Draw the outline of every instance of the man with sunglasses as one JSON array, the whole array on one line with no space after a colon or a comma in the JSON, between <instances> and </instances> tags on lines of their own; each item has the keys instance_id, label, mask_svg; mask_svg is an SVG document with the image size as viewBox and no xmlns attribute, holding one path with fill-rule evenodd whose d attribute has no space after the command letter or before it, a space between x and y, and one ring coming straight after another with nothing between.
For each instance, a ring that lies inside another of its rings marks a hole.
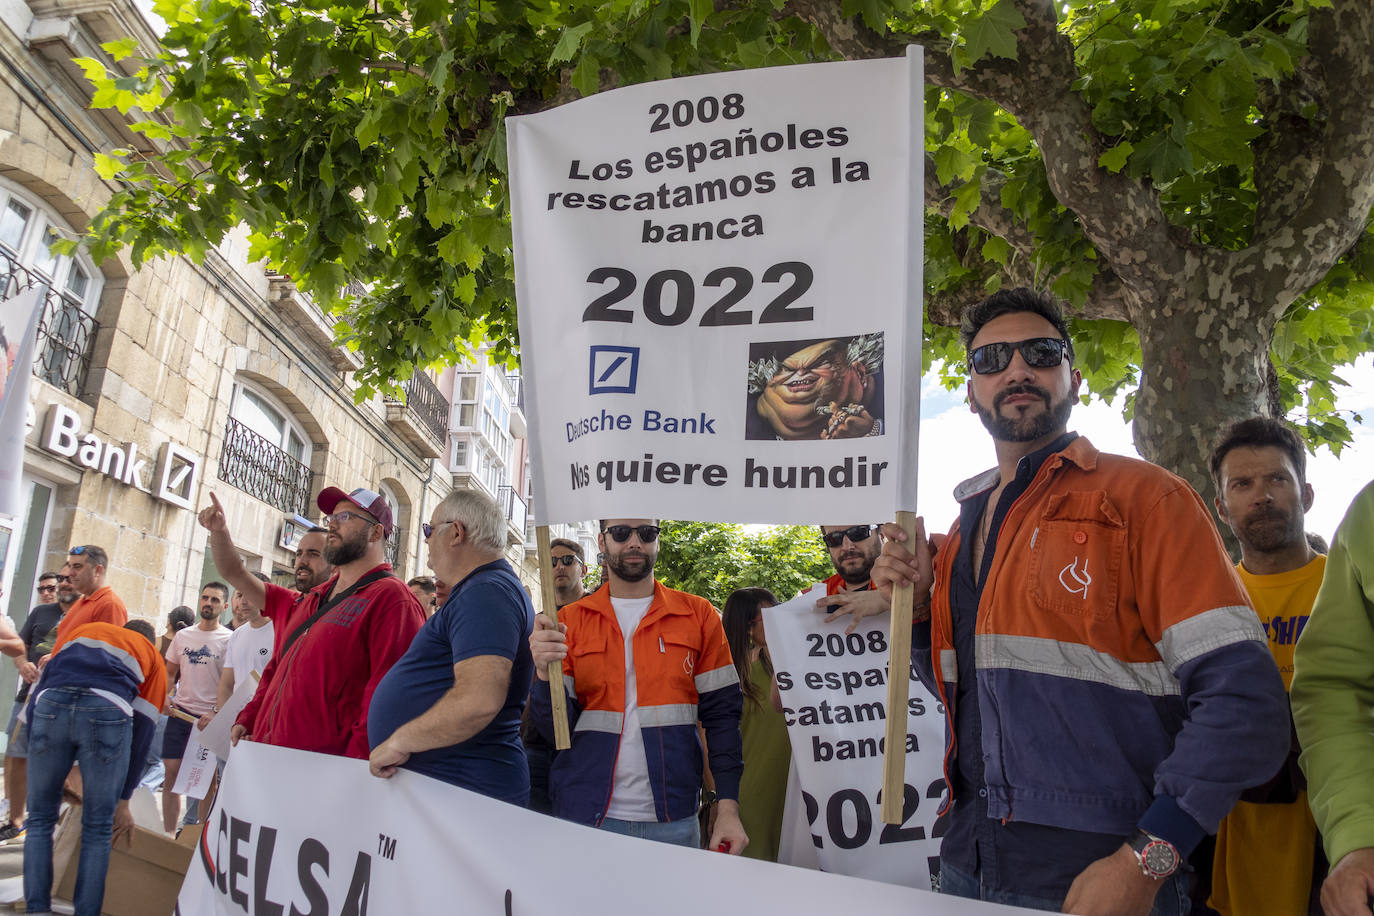
<instances>
[{"instance_id":1,"label":"man with sunglasses","mask_svg":"<svg viewBox=\"0 0 1374 916\"><path fill-rule=\"evenodd\" d=\"M1002 291L966 310L961 329L970 364L969 402L993 437L998 466L958 486L960 517L933 557L921 526L912 544L895 525L883 528L886 539L873 579L885 594L899 581L914 583L919 604L929 594L931 609L918 611L912 659L945 704L951 738L946 764L952 804L941 853L940 891L1033 909L1114 916L1188 913L1190 906L1185 859L1248 787L1264 783L1283 761L1288 745L1286 697L1261 627L1201 499L1183 480L1147 462L1101 453L1065 427L1081 383L1062 314L1049 298L1022 288Z\"/></svg>"},{"instance_id":2,"label":"man with sunglasses","mask_svg":"<svg viewBox=\"0 0 1374 916\"><path fill-rule=\"evenodd\" d=\"M558 817L627 835L696 848L701 846L697 815L704 768L696 723L704 730L719 805L708 847L741 855L748 841L739 818L738 789L743 766L740 730L742 695L719 614L705 599L664 587L652 575L658 549L659 526L656 519L604 519L598 541L609 577L605 586L560 610L557 627L541 614L530 640L537 678L531 696L534 721L548 741L554 739L548 664L561 660L573 745L554 760L551 779L553 810Z\"/></svg>"},{"instance_id":3,"label":"man with sunglasses","mask_svg":"<svg viewBox=\"0 0 1374 916\"><path fill-rule=\"evenodd\" d=\"M127 607L105 582L109 559L106 551L97 545L81 545L70 548L66 562L61 571L61 575L68 577L68 586L81 596L63 617L58 625L57 640L62 642L73 628L89 622L105 622L122 627L128 620Z\"/></svg>"},{"instance_id":4,"label":"man with sunglasses","mask_svg":"<svg viewBox=\"0 0 1374 916\"><path fill-rule=\"evenodd\" d=\"M9 802L9 820L0 830L0 843L7 843L23 837L26 800L28 727L19 721L19 714L27 700L31 685L39 677L37 662L52 649L57 625L67 610L79 596L73 591L59 592L59 573L48 571L40 574L36 591L40 603L31 609L19 633L25 648L25 654L14 658L20 681L7 732L7 743L4 758L4 780L5 796Z\"/></svg>"},{"instance_id":5,"label":"man with sunglasses","mask_svg":"<svg viewBox=\"0 0 1374 916\"><path fill-rule=\"evenodd\" d=\"M888 611L889 601L873 588L870 574L882 548L882 538L875 524L820 526L821 534L836 572L826 580L826 597L818 600L816 606L833 614L852 614L854 623L865 616Z\"/></svg>"},{"instance_id":6,"label":"man with sunglasses","mask_svg":"<svg viewBox=\"0 0 1374 916\"><path fill-rule=\"evenodd\" d=\"M324 557L335 569L333 578L313 587L274 621L274 654L263 673L256 693L235 721L230 738L235 744L241 737L279 746L362 759L368 758L367 716L371 698L382 678L404 653L425 621L424 611L404 582L394 575L383 551L394 526L390 506L380 494L361 487L349 493L329 486L316 499L327 529ZM213 537L211 544L217 564L223 548Z\"/></svg>"}]
</instances>

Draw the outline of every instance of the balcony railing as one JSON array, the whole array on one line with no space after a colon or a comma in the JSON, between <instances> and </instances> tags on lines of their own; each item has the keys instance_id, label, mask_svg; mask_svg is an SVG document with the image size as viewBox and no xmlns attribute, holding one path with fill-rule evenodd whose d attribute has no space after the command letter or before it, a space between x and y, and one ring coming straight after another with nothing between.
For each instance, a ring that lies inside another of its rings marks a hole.
<instances>
[{"instance_id":1,"label":"balcony railing","mask_svg":"<svg viewBox=\"0 0 1374 916\"><path fill-rule=\"evenodd\" d=\"M418 372L403 384L404 398L399 401L388 397L390 403L401 403L419 419L424 428L430 432L436 441L443 442L448 432L448 416L450 405L432 380L424 372Z\"/></svg>"},{"instance_id":2,"label":"balcony railing","mask_svg":"<svg viewBox=\"0 0 1374 916\"><path fill-rule=\"evenodd\" d=\"M512 486L502 486L498 488L497 503L502 509L511 527L523 534L526 527L527 508L525 502L514 490Z\"/></svg>"},{"instance_id":3,"label":"balcony railing","mask_svg":"<svg viewBox=\"0 0 1374 916\"><path fill-rule=\"evenodd\" d=\"M310 507L311 473L309 468L231 416L227 424L218 475L221 480L285 512L306 515Z\"/></svg>"},{"instance_id":4,"label":"balcony railing","mask_svg":"<svg viewBox=\"0 0 1374 916\"><path fill-rule=\"evenodd\" d=\"M506 378L514 393L513 404L515 408L523 411L525 408L525 391L522 376L515 374L509 374Z\"/></svg>"},{"instance_id":5,"label":"balcony railing","mask_svg":"<svg viewBox=\"0 0 1374 916\"><path fill-rule=\"evenodd\" d=\"M8 298L25 289L41 285L47 286L38 326L33 371L35 376L75 396L83 393L91 361L91 354L99 327L98 322L77 303L54 291L46 279L23 268L4 250L0 248L0 298Z\"/></svg>"},{"instance_id":6,"label":"balcony railing","mask_svg":"<svg viewBox=\"0 0 1374 916\"><path fill-rule=\"evenodd\" d=\"M385 560L394 567L398 567L398 561L400 554L400 549L405 537L405 530L399 526L394 526L392 533L386 540L384 550Z\"/></svg>"}]
</instances>

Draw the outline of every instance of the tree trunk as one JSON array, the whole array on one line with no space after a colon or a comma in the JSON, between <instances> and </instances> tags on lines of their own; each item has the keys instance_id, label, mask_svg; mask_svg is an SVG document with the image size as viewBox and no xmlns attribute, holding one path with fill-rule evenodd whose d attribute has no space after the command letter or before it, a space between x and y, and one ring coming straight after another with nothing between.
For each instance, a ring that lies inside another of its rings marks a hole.
<instances>
[{"instance_id":1,"label":"tree trunk","mask_svg":"<svg viewBox=\"0 0 1374 916\"><path fill-rule=\"evenodd\" d=\"M1270 309L1234 299L1217 280L1203 269L1162 288L1152 302L1141 302L1131 318L1142 346L1142 376L1134 407L1133 439L1141 456L1186 478L1212 509L1215 492L1210 476L1209 455L1218 435L1233 422L1257 415L1270 415L1268 348L1272 331L1264 317ZM1231 546L1230 530L1218 520L1223 535Z\"/></svg>"}]
</instances>

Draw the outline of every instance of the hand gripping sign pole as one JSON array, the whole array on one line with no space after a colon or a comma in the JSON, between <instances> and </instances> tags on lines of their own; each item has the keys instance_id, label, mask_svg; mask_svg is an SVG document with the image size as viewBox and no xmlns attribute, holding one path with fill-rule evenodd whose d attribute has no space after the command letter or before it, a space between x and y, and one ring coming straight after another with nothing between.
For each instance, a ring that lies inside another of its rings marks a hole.
<instances>
[{"instance_id":1,"label":"hand gripping sign pole","mask_svg":"<svg viewBox=\"0 0 1374 916\"><path fill-rule=\"evenodd\" d=\"M549 530L547 525L537 525L535 529L539 564L543 613L557 627L558 619L556 597L553 581ZM566 707L566 693L563 687L562 662L550 662L548 671L556 750L570 749L570 735Z\"/></svg>"},{"instance_id":2,"label":"hand gripping sign pole","mask_svg":"<svg viewBox=\"0 0 1374 916\"><path fill-rule=\"evenodd\" d=\"M910 685L908 673L911 663L914 585L898 585L893 587L889 638L890 654L888 668L883 780L881 814L883 823L897 825L903 823L905 783L907 709ZM914 544L916 513L900 510L896 515L896 522L906 535L908 544Z\"/></svg>"}]
</instances>

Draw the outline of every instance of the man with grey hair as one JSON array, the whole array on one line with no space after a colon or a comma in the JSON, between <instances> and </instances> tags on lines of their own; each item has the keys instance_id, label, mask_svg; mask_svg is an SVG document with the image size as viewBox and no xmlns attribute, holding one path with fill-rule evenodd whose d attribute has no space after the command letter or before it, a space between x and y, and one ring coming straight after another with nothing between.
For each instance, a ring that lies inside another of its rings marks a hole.
<instances>
[{"instance_id":1,"label":"man with grey hair","mask_svg":"<svg viewBox=\"0 0 1374 916\"><path fill-rule=\"evenodd\" d=\"M492 500L472 490L451 492L435 509L430 522L422 526L429 549L429 564L438 577L453 584L450 598L418 634L406 653L382 680L372 698L368 720L371 773L387 779L401 766L488 796L523 806L529 796L529 772L519 733L521 718L534 667L527 642L533 626L534 610L514 571L504 557L506 519Z\"/></svg>"}]
</instances>

